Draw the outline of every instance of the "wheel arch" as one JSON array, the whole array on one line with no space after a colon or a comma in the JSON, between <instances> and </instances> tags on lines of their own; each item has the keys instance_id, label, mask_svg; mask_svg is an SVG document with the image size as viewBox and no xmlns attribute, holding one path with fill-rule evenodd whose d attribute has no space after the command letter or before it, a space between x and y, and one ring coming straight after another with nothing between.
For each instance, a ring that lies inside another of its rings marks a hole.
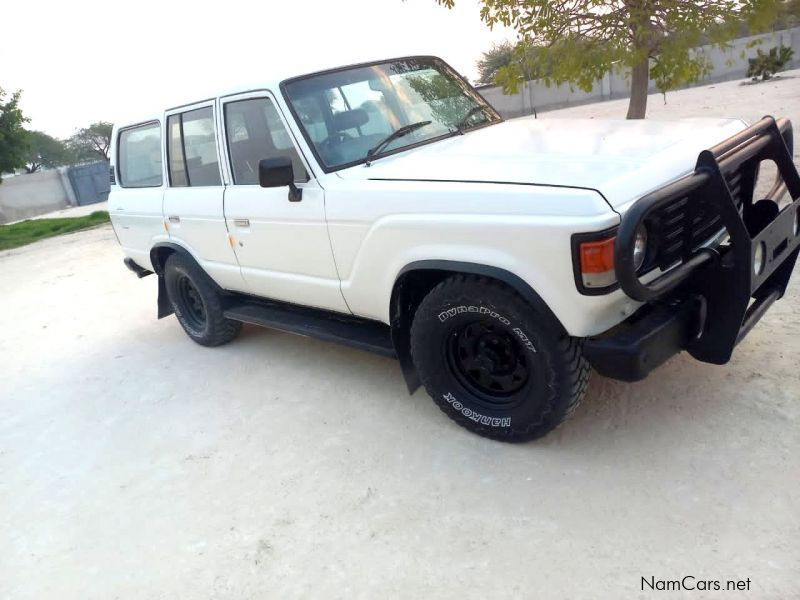
<instances>
[{"instance_id":1,"label":"wheel arch","mask_svg":"<svg viewBox=\"0 0 800 600\"><path fill-rule=\"evenodd\" d=\"M158 293L157 306L159 319L169 316L174 312L167 293L164 277L164 266L169 256L173 254L178 254L183 258L195 264L201 271L205 272L196 257L185 247L179 244L172 242L160 242L152 246L150 253L150 260L154 270L158 277ZM224 292L213 279L209 277L209 279L217 290L221 293Z\"/></svg>"},{"instance_id":2,"label":"wheel arch","mask_svg":"<svg viewBox=\"0 0 800 600\"><path fill-rule=\"evenodd\" d=\"M410 330L416 308L428 292L445 279L451 276L461 274L476 275L501 282L515 291L554 326L556 335L567 335L566 329L547 304L531 286L519 276L503 268L478 263L444 260L423 260L413 262L402 268L395 279L390 299L390 323L392 342L401 365L401 369L409 391L413 393L420 387L421 383L411 358L410 347Z\"/></svg>"},{"instance_id":3,"label":"wheel arch","mask_svg":"<svg viewBox=\"0 0 800 600\"><path fill-rule=\"evenodd\" d=\"M163 276L164 266L170 254L177 253L197 264L198 262L189 250L182 245L172 242L160 242L152 246L150 253L150 259L155 272L158 276Z\"/></svg>"}]
</instances>

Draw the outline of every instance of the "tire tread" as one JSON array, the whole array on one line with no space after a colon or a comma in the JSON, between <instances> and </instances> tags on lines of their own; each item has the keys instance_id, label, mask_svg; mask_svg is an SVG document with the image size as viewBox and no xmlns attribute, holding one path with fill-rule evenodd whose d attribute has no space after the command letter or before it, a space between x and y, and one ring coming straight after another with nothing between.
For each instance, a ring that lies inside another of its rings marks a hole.
<instances>
[{"instance_id":1,"label":"tire tread","mask_svg":"<svg viewBox=\"0 0 800 600\"><path fill-rule=\"evenodd\" d=\"M208 347L220 346L228 343L238 336L242 327L242 323L224 317L223 299L206 273L193 263L185 259L178 254L170 254L165 263L165 276L170 269L182 269L191 275L191 280L201 294L205 305L207 317L211 321L207 333L201 337L193 335L183 324L179 316L178 319L189 337L198 344Z\"/></svg>"},{"instance_id":2,"label":"tire tread","mask_svg":"<svg viewBox=\"0 0 800 600\"><path fill-rule=\"evenodd\" d=\"M550 394L549 401L537 420L521 428L499 429L482 425L453 410L434 387L430 374L417 367L423 386L440 409L454 421L463 427L484 437L507 442L524 442L539 438L554 430L573 414L584 397L589 382L590 366L582 354L583 339L561 334L555 345L565 367L561 378L567 382L562 386L553 385L554 389L563 388L562 393ZM418 308L418 312L439 301L463 290L468 285L472 294L477 297L484 295L504 295L515 302L526 302L516 291L497 281L476 275L458 274L443 280L429 292ZM415 319L411 326L411 355L416 365L414 340L422 339L421 334L415 327L420 328L419 322ZM550 373L551 379L557 377L557 373Z\"/></svg>"}]
</instances>

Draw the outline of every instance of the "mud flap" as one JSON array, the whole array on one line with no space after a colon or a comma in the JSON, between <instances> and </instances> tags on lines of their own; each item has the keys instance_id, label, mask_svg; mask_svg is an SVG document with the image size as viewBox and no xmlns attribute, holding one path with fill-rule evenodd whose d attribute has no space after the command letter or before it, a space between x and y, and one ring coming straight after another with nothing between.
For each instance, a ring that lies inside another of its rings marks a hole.
<instances>
[{"instance_id":1,"label":"mud flap","mask_svg":"<svg viewBox=\"0 0 800 600\"><path fill-rule=\"evenodd\" d=\"M160 319L169 316L174 313L171 302L170 302L166 288L164 276L163 273L158 275L158 288L157 311L157 318Z\"/></svg>"}]
</instances>

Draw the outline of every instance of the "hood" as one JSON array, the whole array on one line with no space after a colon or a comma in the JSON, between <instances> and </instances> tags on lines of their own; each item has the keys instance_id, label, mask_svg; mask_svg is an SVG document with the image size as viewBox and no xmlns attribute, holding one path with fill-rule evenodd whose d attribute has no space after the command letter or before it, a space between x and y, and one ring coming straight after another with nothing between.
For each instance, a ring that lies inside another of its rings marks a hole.
<instances>
[{"instance_id":1,"label":"hood","mask_svg":"<svg viewBox=\"0 0 800 600\"><path fill-rule=\"evenodd\" d=\"M684 119L680 121L563 119L522 118L504 122L376 160L371 166L361 165L337 172L344 179L365 179L482 182L580 187L599 191L614 209L621 209L643 195L693 170L699 153L745 128L744 121L733 119Z\"/></svg>"}]
</instances>

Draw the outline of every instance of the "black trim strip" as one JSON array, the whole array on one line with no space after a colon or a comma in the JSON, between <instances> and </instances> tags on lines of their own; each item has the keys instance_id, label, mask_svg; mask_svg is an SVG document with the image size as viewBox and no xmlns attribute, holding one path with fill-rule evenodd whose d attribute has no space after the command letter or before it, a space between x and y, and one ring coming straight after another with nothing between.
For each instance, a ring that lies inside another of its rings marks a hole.
<instances>
[{"instance_id":1,"label":"black trim strip","mask_svg":"<svg viewBox=\"0 0 800 600\"><path fill-rule=\"evenodd\" d=\"M224 312L226 318L252 324L341 344L368 351L391 358L397 358L391 341L390 328L384 323L355 316L265 299L253 300L236 295Z\"/></svg>"},{"instance_id":2,"label":"black trim strip","mask_svg":"<svg viewBox=\"0 0 800 600\"><path fill-rule=\"evenodd\" d=\"M179 123L182 160L184 172L184 176L186 181L186 187L192 187L186 159L184 124L184 113L178 113ZM170 185L172 188L172 181L170 176ZM213 110L212 112L212 119L213 117Z\"/></svg>"},{"instance_id":3,"label":"black trim strip","mask_svg":"<svg viewBox=\"0 0 800 600\"><path fill-rule=\"evenodd\" d=\"M543 187L550 188L569 189L595 192L599 195L608 203L608 201L599 190L593 188L560 184L552 184L536 183L513 181L479 180L441 179L411 178L391 178L371 177L367 180L374 181L388 181L411 182L440 183L490 184L501 185L516 185L534 187Z\"/></svg>"}]
</instances>

